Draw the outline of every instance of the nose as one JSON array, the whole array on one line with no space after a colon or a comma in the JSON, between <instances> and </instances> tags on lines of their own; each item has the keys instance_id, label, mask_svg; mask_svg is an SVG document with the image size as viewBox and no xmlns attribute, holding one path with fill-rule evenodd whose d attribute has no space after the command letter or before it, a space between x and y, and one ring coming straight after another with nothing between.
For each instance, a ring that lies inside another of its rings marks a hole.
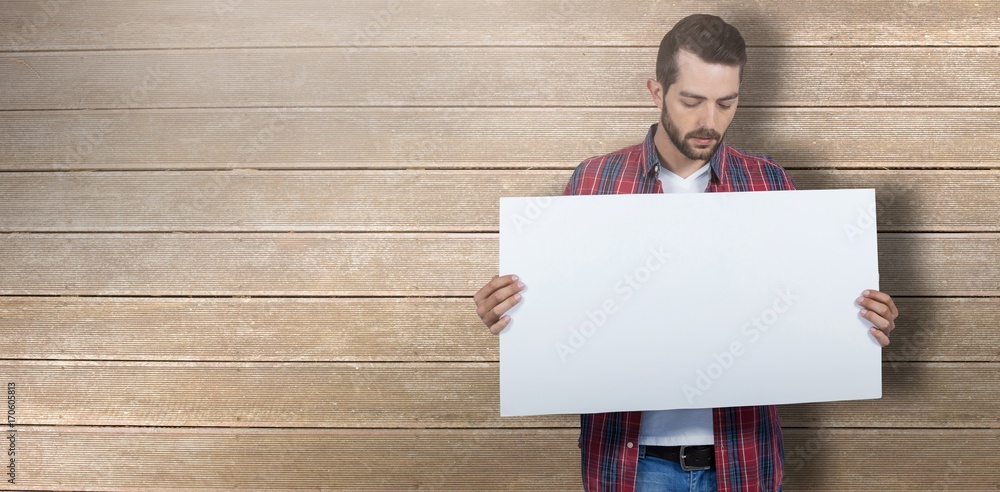
<instances>
[{"instance_id":1,"label":"nose","mask_svg":"<svg viewBox=\"0 0 1000 492\"><path fill-rule=\"evenodd\" d=\"M699 114L699 126L703 128L716 129L716 121L718 117L718 109L712 104L705 104Z\"/></svg>"}]
</instances>

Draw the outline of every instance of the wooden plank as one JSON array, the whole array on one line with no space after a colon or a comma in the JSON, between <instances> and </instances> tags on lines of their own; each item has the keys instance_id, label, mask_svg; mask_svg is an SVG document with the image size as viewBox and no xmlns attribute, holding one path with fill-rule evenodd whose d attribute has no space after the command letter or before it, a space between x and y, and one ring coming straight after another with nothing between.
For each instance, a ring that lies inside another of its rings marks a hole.
<instances>
[{"instance_id":1,"label":"wooden plank","mask_svg":"<svg viewBox=\"0 0 1000 492\"><path fill-rule=\"evenodd\" d=\"M832 170L828 171L802 170L791 170L790 174L797 189L805 190L871 188L876 189L877 221L878 231L893 232L919 231L924 232L996 232L1000 226L1000 198L994 198L1000 182L1000 175L990 171L924 170L914 171L894 170ZM967 203L960 196L970 196Z\"/></svg>"},{"instance_id":2,"label":"wooden plank","mask_svg":"<svg viewBox=\"0 0 1000 492\"><path fill-rule=\"evenodd\" d=\"M1000 298L987 298L954 299L932 298L899 298L895 300L899 313L896 323L898 331L893 332L890 345L883 351L883 360L887 362L889 370L895 370L901 361L985 361L1000 362L1000 351L995 347L1000 347L1000 332L996 326L996 320L1000 319Z\"/></svg>"},{"instance_id":3,"label":"wooden plank","mask_svg":"<svg viewBox=\"0 0 1000 492\"><path fill-rule=\"evenodd\" d=\"M497 231L499 197L561 195L571 173L567 170L263 171L220 171L61 173L4 173L0 183L0 232L91 232L244 231L267 232L300 231L323 232L462 232ZM897 171L797 170L790 174L799 189L876 188L878 229L883 232L1000 232L1000 171L901 170Z\"/></svg>"},{"instance_id":4,"label":"wooden plank","mask_svg":"<svg viewBox=\"0 0 1000 492\"><path fill-rule=\"evenodd\" d=\"M0 170L141 169L188 169L314 167L330 168L521 167L545 166L572 169L583 159L641 142L658 113L647 108L590 108L304 108L300 109L220 110L9 111L0 121ZM789 168L842 167L997 167L1000 144L1000 108L924 109L742 108L730 129L729 141L744 150L767 153ZM939 138L944 127L953 138Z\"/></svg>"},{"instance_id":5,"label":"wooden plank","mask_svg":"<svg viewBox=\"0 0 1000 492\"><path fill-rule=\"evenodd\" d=\"M476 315L472 299L398 298L76 298L0 297L0 315L6 329L26 336L8 337L0 347L0 359L61 359L193 361L288 361L312 362L335 361L498 361L497 342Z\"/></svg>"},{"instance_id":6,"label":"wooden plank","mask_svg":"<svg viewBox=\"0 0 1000 492\"><path fill-rule=\"evenodd\" d=\"M315 298L204 298L0 297L0 316L7 331L25 335L9 338L0 346L0 359L195 361L346 362L409 361L497 362L497 343L474 313L472 299L378 298L343 299ZM1000 315L1000 298L896 298L900 313L890 346L882 352L889 371L908 361L931 361L1000 362L1000 331L995 328Z\"/></svg>"},{"instance_id":7,"label":"wooden plank","mask_svg":"<svg viewBox=\"0 0 1000 492\"><path fill-rule=\"evenodd\" d=\"M1000 490L1000 430L974 430L788 429L785 433L785 478L783 491L866 491L961 490Z\"/></svg>"},{"instance_id":8,"label":"wooden plank","mask_svg":"<svg viewBox=\"0 0 1000 492\"><path fill-rule=\"evenodd\" d=\"M0 260L8 267L0 271L0 295L256 295L279 296L299 295L338 296L469 296L496 272L496 234L426 234L228 233L206 234L114 233L26 234L0 234ZM994 260L1000 253L1000 235L992 233L963 234L885 233L879 235L881 289L896 296L995 296L1000 294L1000 265Z\"/></svg>"},{"instance_id":9,"label":"wooden plank","mask_svg":"<svg viewBox=\"0 0 1000 492\"><path fill-rule=\"evenodd\" d=\"M152 172L62 173L5 173L0 178L0 231L83 231L88 230L149 231L439 231L498 231L497 209L500 196L532 196L561 194L571 172L567 171L486 171L310 171Z\"/></svg>"},{"instance_id":10,"label":"wooden plank","mask_svg":"<svg viewBox=\"0 0 1000 492\"><path fill-rule=\"evenodd\" d=\"M22 427L18 432L17 487L24 490L177 489L292 489L343 488L501 490L574 490L580 487L579 451L576 446L576 429L456 430L154 429L147 428ZM1000 482L1000 430L786 429L785 434L785 490L858 491L941 490L954 487L964 490L996 490Z\"/></svg>"},{"instance_id":11,"label":"wooden plank","mask_svg":"<svg viewBox=\"0 0 1000 492\"><path fill-rule=\"evenodd\" d=\"M444 490L519 490L564 488L581 482L575 430L464 430L421 430L181 429L26 427L18 429L17 487L22 490L189 490L212 489L247 490L356 490L367 487L385 490L421 489Z\"/></svg>"},{"instance_id":12,"label":"wooden plank","mask_svg":"<svg viewBox=\"0 0 1000 492\"><path fill-rule=\"evenodd\" d=\"M15 58L0 59L0 84L0 110L146 108L361 106L652 106L644 81L653 76L657 48L388 48L361 50L326 48L225 50L107 51L82 53L26 53ZM996 106L986 95L1000 92L1000 82L992 75L1000 71L1000 48L753 48L748 52L749 61L741 91L740 106Z\"/></svg>"},{"instance_id":13,"label":"wooden plank","mask_svg":"<svg viewBox=\"0 0 1000 492\"><path fill-rule=\"evenodd\" d=\"M0 235L0 257L8 267L0 271L0 295L57 293L64 295L309 295L368 296L401 295L468 295L496 273L496 235L470 234L205 234L15 234Z\"/></svg>"},{"instance_id":14,"label":"wooden plank","mask_svg":"<svg viewBox=\"0 0 1000 492\"><path fill-rule=\"evenodd\" d=\"M0 28L0 50L245 47L452 45L582 45L655 46L668 28L686 14L705 11L704 2L647 0L608 3L577 0L539 2L520 0L505 2L464 2L460 0L359 2L310 0L286 0L279 5L263 0L176 1L165 3L149 0L121 0L106 2L71 2L67 0L7 0ZM871 1L860 0L832 3L820 0L748 3L737 0L714 1L710 10L739 27L750 45L973 45L996 46L1000 27L992 3L972 0L952 0L947 2Z\"/></svg>"},{"instance_id":15,"label":"wooden plank","mask_svg":"<svg viewBox=\"0 0 1000 492\"><path fill-rule=\"evenodd\" d=\"M0 362L2 380L15 382L18 389L18 421L26 425L81 425L217 427L452 428L481 427L544 427L572 425L580 419L558 415L511 419L499 416L497 363L212 363L160 362Z\"/></svg>"},{"instance_id":16,"label":"wooden plank","mask_svg":"<svg viewBox=\"0 0 1000 492\"><path fill-rule=\"evenodd\" d=\"M18 389L17 421L25 425L160 426L205 427L418 428L571 427L579 424L576 415L556 415L510 418L499 417L498 368L497 363L277 363L101 362L83 361L0 361L2 380L15 382ZM1000 428L999 395L980 389L1000 386L1000 363L898 363L885 365L882 399L786 406L781 409L785 426L849 427Z\"/></svg>"},{"instance_id":17,"label":"wooden plank","mask_svg":"<svg viewBox=\"0 0 1000 492\"><path fill-rule=\"evenodd\" d=\"M946 296L979 296L983 295L996 296L1000 291L1000 264L995 261L1000 253L1000 237L992 234L888 234L879 234L879 252L880 290L899 296L912 296L931 295L932 290ZM950 272L967 269L980 272L971 277L959 278Z\"/></svg>"},{"instance_id":18,"label":"wooden plank","mask_svg":"<svg viewBox=\"0 0 1000 492\"><path fill-rule=\"evenodd\" d=\"M1000 382L1000 365L992 363L913 363L892 362L883 364L883 395L881 399L792 405L781 406L782 425L794 427L887 427L953 428L970 427L1000 429L1000 414L997 410L1000 397L993 393L981 389L996 387Z\"/></svg>"}]
</instances>

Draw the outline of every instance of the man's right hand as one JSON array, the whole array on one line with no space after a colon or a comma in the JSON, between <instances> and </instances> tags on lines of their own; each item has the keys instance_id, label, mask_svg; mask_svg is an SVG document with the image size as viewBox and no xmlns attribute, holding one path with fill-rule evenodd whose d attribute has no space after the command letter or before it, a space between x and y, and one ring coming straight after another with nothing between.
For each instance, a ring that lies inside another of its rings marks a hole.
<instances>
[{"instance_id":1,"label":"man's right hand","mask_svg":"<svg viewBox=\"0 0 1000 492\"><path fill-rule=\"evenodd\" d=\"M492 280L482 287L474 296L477 308L477 313L492 334L498 334L510 323L510 316L505 314L509 309L522 300L520 292L525 288L524 283L519 281L517 275L506 275L504 276L494 276Z\"/></svg>"}]
</instances>

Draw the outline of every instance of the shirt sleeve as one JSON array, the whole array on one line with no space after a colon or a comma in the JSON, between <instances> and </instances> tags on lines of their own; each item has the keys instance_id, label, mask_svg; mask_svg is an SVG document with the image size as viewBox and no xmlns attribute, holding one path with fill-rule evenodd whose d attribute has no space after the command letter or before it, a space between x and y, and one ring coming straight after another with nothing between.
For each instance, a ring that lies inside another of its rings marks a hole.
<instances>
[{"instance_id":1,"label":"shirt sleeve","mask_svg":"<svg viewBox=\"0 0 1000 492\"><path fill-rule=\"evenodd\" d=\"M582 168L582 164L576 168L572 174L564 190L564 195L574 195L578 194L578 190L579 176Z\"/></svg>"}]
</instances>

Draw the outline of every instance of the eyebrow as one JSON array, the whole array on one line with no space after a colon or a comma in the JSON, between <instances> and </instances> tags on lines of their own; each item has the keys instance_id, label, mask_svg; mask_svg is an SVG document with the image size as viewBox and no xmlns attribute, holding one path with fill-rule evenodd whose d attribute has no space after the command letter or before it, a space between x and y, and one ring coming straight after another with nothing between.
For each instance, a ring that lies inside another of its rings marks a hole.
<instances>
[{"instance_id":1,"label":"eyebrow","mask_svg":"<svg viewBox=\"0 0 1000 492\"><path fill-rule=\"evenodd\" d=\"M685 91L681 91L679 95L686 98L691 98L701 100L707 100L707 97L691 93ZM720 101L727 101L737 99L740 94L737 92L724 97L717 99Z\"/></svg>"}]
</instances>

